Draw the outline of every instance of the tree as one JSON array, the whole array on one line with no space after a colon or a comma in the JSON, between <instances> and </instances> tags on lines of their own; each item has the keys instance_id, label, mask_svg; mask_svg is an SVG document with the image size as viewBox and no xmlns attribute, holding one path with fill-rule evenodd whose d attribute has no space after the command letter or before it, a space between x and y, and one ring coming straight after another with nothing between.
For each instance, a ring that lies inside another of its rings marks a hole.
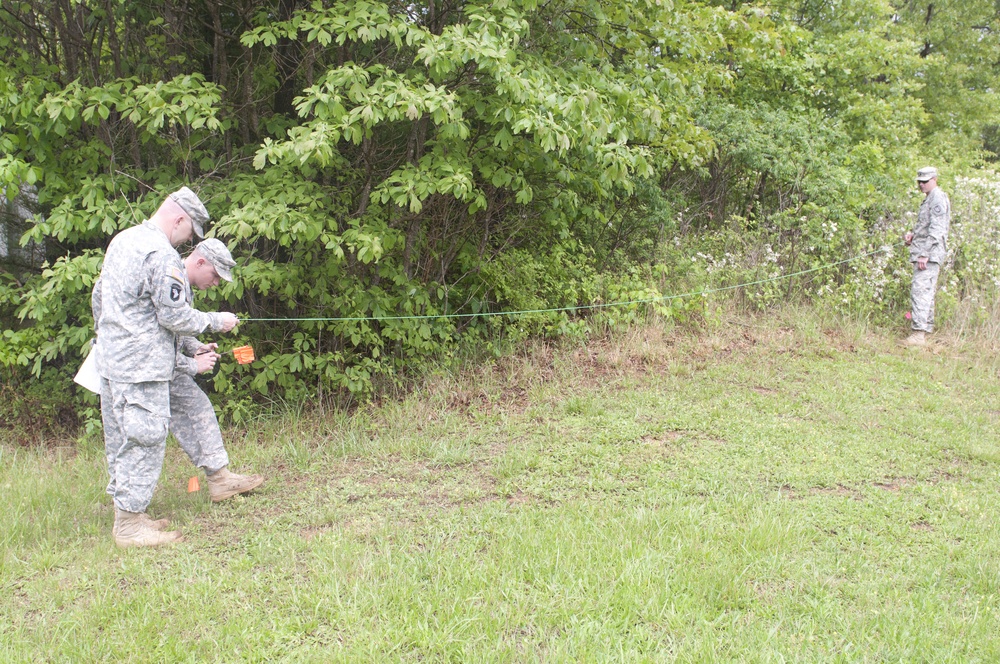
<instances>
[{"instance_id":1,"label":"tree","mask_svg":"<svg viewBox=\"0 0 1000 664\"><path fill-rule=\"evenodd\" d=\"M0 285L7 326L0 361L39 372L82 348L92 326L86 299L110 235L148 215L165 192L185 182L200 192L215 220L212 230L242 259L236 283L206 297L259 319L244 327L261 357L251 372L227 366L215 380L220 389L251 386L266 394L276 387L294 396L329 388L368 393L379 375L393 377L447 347L457 334L491 328L557 332L567 328L567 314L475 318L499 310L574 306L647 288L627 275L609 291L607 284L661 255L662 241L674 230L705 232L734 226L813 246L817 262L863 233L904 191L903 173L939 132L962 135L955 150L973 147L992 114L961 113L947 131L940 119L953 99L982 110L992 101L990 61L963 36L922 57L913 16L879 0L773 7L755 3L553 0L382 2L200 1L38 0L0 3L0 181L10 193L34 183L41 214L24 237L45 244L49 265L29 279ZM949 67L961 68L961 88L924 85ZM842 230L832 240L820 226L828 221ZM986 9L967 4L972 16Z\"/></svg>"}]
</instances>

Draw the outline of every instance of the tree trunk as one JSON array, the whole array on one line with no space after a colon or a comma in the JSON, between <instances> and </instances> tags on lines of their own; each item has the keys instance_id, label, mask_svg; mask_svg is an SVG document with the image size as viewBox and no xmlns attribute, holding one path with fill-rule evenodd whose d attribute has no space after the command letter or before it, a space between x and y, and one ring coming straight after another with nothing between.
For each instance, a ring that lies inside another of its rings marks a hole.
<instances>
[{"instance_id":1,"label":"tree trunk","mask_svg":"<svg viewBox=\"0 0 1000 664\"><path fill-rule=\"evenodd\" d=\"M279 85L274 97L273 108L274 113L291 117L295 115L293 101L296 94L295 76L298 68L301 51L298 40L293 40L283 36L278 39L275 50L275 62L277 70ZM278 15L280 21L290 20L295 9L296 0L279 0Z\"/></svg>"}]
</instances>

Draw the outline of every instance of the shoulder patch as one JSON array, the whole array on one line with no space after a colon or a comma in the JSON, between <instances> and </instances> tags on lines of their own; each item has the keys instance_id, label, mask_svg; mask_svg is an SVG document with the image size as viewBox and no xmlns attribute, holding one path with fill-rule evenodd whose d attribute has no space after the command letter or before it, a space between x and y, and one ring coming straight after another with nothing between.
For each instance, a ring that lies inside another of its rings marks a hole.
<instances>
[{"instance_id":1,"label":"shoulder patch","mask_svg":"<svg viewBox=\"0 0 1000 664\"><path fill-rule=\"evenodd\" d=\"M940 215L944 213L944 207L941 203L937 203L932 209L932 213L936 215Z\"/></svg>"},{"instance_id":2,"label":"shoulder patch","mask_svg":"<svg viewBox=\"0 0 1000 664\"><path fill-rule=\"evenodd\" d=\"M183 284L185 282L185 278L183 272L180 268L175 267L171 267L168 271L168 276L173 279Z\"/></svg>"},{"instance_id":3,"label":"shoulder patch","mask_svg":"<svg viewBox=\"0 0 1000 664\"><path fill-rule=\"evenodd\" d=\"M181 301L182 293L182 287L176 283L171 283L169 293L170 300L174 303L178 303Z\"/></svg>"}]
</instances>

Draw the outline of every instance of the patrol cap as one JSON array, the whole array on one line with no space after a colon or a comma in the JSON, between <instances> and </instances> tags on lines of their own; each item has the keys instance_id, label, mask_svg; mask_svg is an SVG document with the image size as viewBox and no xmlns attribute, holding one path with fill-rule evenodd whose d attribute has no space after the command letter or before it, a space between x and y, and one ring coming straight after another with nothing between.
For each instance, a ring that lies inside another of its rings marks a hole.
<instances>
[{"instance_id":1,"label":"patrol cap","mask_svg":"<svg viewBox=\"0 0 1000 664\"><path fill-rule=\"evenodd\" d=\"M178 204L192 219L195 233L199 238L204 237L203 224L209 220L209 215L207 210L197 195L188 187L184 186L169 195L169 198Z\"/></svg>"},{"instance_id":2,"label":"patrol cap","mask_svg":"<svg viewBox=\"0 0 1000 664\"><path fill-rule=\"evenodd\" d=\"M937 178L938 174L936 168L932 167L922 167L917 172L917 181L924 182Z\"/></svg>"},{"instance_id":3,"label":"patrol cap","mask_svg":"<svg viewBox=\"0 0 1000 664\"><path fill-rule=\"evenodd\" d=\"M216 238L208 238L199 243L196 247L196 251L213 265L220 277L227 281L232 281L231 269L236 263L226 245Z\"/></svg>"}]
</instances>

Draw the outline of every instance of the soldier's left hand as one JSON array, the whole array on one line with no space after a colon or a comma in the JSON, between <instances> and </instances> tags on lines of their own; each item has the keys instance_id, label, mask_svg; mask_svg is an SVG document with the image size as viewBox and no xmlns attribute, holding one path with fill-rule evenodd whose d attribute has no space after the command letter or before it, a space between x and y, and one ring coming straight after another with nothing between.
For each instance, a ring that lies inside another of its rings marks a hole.
<instances>
[{"instance_id":1,"label":"soldier's left hand","mask_svg":"<svg viewBox=\"0 0 1000 664\"><path fill-rule=\"evenodd\" d=\"M221 356L213 351L209 351L198 355L195 357L198 373L207 373L213 370L218 360Z\"/></svg>"},{"instance_id":2,"label":"soldier's left hand","mask_svg":"<svg viewBox=\"0 0 1000 664\"><path fill-rule=\"evenodd\" d=\"M926 270L928 262L928 257L918 257L917 262L917 266L919 270Z\"/></svg>"}]
</instances>

